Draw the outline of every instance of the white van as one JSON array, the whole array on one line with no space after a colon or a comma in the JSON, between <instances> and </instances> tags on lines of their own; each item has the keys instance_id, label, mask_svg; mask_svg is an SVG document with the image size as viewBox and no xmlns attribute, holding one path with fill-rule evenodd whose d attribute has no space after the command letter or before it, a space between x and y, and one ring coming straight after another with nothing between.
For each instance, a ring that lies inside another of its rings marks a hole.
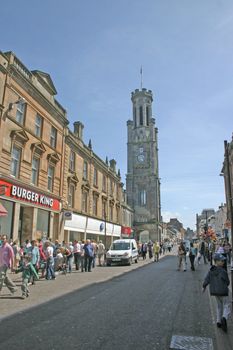
<instances>
[{"instance_id":1,"label":"white van","mask_svg":"<svg viewBox=\"0 0 233 350\"><path fill-rule=\"evenodd\" d=\"M113 241L110 248L107 252L106 257L107 266L111 266L112 263L116 263L127 264L131 265L132 261L138 262L138 250L136 241L133 239L120 239Z\"/></svg>"}]
</instances>

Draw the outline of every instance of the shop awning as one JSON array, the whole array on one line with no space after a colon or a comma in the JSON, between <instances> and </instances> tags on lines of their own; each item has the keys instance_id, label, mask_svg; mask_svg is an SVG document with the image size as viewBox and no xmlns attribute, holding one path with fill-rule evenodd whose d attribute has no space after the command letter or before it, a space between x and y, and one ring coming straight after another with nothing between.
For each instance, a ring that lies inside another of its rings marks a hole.
<instances>
[{"instance_id":1,"label":"shop awning","mask_svg":"<svg viewBox=\"0 0 233 350\"><path fill-rule=\"evenodd\" d=\"M8 214L7 210L6 210L2 204L0 202L0 216L7 216Z\"/></svg>"}]
</instances>

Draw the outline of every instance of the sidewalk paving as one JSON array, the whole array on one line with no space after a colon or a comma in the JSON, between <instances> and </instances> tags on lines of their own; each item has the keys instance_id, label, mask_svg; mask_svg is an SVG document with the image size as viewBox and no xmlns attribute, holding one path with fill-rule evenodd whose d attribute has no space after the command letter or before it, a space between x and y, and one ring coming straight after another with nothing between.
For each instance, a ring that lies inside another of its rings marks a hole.
<instances>
[{"instance_id":1,"label":"sidewalk paving","mask_svg":"<svg viewBox=\"0 0 233 350\"><path fill-rule=\"evenodd\" d=\"M146 265L153 262L153 259L149 260L148 256L146 260L139 259L137 264L135 263L130 266L121 266L101 267L97 266L90 272L84 272L73 270L72 273L62 274L57 275L55 280L40 279L35 285L29 285L30 295L27 299L21 299L21 274L10 273L11 279L16 283L18 290L12 295L6 287L3 287L0 296L0 320L17 312L22 312L22 311L59 297L89 285L106 281L123 274ZM165 255L160 257L163 258Z\"/></svg>"}]
</instances>

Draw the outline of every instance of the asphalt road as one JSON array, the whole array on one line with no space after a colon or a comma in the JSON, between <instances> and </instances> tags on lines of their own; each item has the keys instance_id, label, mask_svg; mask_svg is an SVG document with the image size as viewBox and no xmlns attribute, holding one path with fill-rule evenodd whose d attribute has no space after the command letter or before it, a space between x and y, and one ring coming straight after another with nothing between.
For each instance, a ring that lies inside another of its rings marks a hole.
<instances>
[{"instance_id":1,"label":"asphalt road","mask_svg":"<svg viewBox=\"0 0 233 350\"><path fill-rule=\"evenodd\" d=\"M119 350L142 350L146 349L166 350L170 348L172 336L193 337L186 341L187 347L182 348L189 350L232 350L231 344L232 334L232 323L229 323L229 334L224 334L221 329L216 328L214 317L215 310L207 292L203 295L200 288L208 267L201 264L195 272L189 271L183 272L176 271L177 258L173 256L167 256L158 263L152 263L118 276L106 282L95 283L24 311L19 312L0 321L0 349L17 350L25 349L42 350L60 349ZM207 338L213 342L213 348L206 347L203 342ZM199 347L191 347L191 343L195 344L196 340L201 341Z\"/></svg>"}]
</instances>

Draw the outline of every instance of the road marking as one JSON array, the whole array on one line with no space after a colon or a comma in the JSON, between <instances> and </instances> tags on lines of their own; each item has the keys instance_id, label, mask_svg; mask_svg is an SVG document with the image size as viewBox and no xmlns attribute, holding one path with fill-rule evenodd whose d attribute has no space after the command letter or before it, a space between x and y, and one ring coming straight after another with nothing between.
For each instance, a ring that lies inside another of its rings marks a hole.
<instances>
[{"instance_id":1,"label":"road marking","mask_svg":"<svg viewBox=\"0 0 233 350\"><path fill-rule=\"evenodd\" d=\"M214 350L213 345L212 339L210 338L202 337L188 336L174 335L171 340L170 349L179 350L179 349L186 350Z\"/></svg>"}]
</instances>

